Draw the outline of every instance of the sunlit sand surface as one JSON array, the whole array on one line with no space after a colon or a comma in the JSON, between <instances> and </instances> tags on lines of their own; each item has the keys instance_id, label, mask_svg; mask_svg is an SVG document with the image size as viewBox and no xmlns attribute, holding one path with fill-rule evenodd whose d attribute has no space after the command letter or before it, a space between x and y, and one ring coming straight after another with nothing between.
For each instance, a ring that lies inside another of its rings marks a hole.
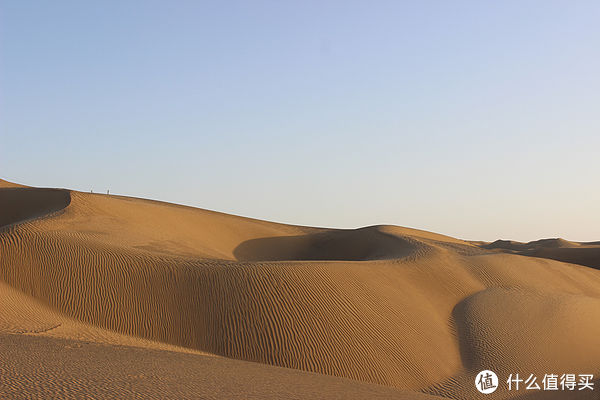
<instances>
[{"instance_id":1,"label":"sunlit sand surface","mask_svg":"<svg viewBox=\"0 0 600 400\"><path fill-rule=\"evenodd\" d=\"M504 378L509 374L582 373L600 376L600 243L577 243L556 239L527 243L507 242L468 242L433 233L395 226L374 226L349 231L285 225L148 200L64 190L28 188L0 180L0 398L174 398L243 399L257 398L397 399L480 398L472 381L480 370L491 369ZM490 398L568 398L597 399L600 388L593 391L553 393L497 390Z\"/></svg>"}]
</instances>

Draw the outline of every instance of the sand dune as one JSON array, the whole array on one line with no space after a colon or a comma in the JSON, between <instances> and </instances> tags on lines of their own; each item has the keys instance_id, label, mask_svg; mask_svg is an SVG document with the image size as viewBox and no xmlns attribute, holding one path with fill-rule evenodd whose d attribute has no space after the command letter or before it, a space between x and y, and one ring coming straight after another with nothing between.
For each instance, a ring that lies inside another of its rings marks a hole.
<instances>
[{"instance_id":1,"label":"sand dune","mask_svg":"<svg viewBox=\"0 0 600 400\"><path fill-rule=\"evenodd\" d=\"M491 243L481 243L480 246L484 248L499 251L503 251L533 257L547 258L568 263L578 264L600 269L600 242L574 242L565 240L561 238L555 238L551 239L544 239L525 243L510 241L499 240Z\"/></svg>"},{"instance_id":2,"label":"sand dune","mask_svg":"<svg viewBox=\"0 0 600 400\"><path fill-rule=\"evenodd\" d=\"M23 188L29 186L19 184L17 183L10 182L2 179L0 179L0 188L19 187Z\"/></svg>"},{"instance_id":3,"label":"sand dune","mask_svg":"<svg viewBox=\"0 0 600 400\"><path fill-rule=\"evenodd\" d=\"M2 212L0 215L0 226L6 226L14 223L21 222L47 215L61 210L68 206L70 202L70 196L68 192L63 190L47 189L15 188L4 188L0 200L0 208Z\"/></svg>"},{"instance_id":4,"label":"sand dune","mask_svg":"<svg viewBox=\"0 0 600 400\"><path fill-rule=\"evenodd\" d=\"M597 344L600 328L600 271L583 266L514 254L529 249L517 243L475 244L433 233L392 226L377 226L351 230L324 229L279 224L153 201L63 190L16 187L3 183L0 189L0 271L1 291L0 341L28 349L18 361L2 360L16 367L2 372L42 382L32 390L60 390L50 385L57 367L51 366L40 376L27 369L37 353L50 354L56 349L88 343L80 353L70 350L60 357L84 368L94 359L102 367L97 376L78 376L78 368L65 373L74 397L88 390L101 397L109 394L100 388L103 381L116 391L135 390L150 396L228 398L419 398L421 392L451 398L475 398L473 379L479 370L494 367L499 374L560 372L600 374L600 349ZM553 240L530 245L538 249L579 251L596 245ZM162 387L124 377L132 369L160 380ZM233 382L251 391L218 392ZM3 389L12 396L28 386L22 383ZM494 398L516 397L527 393L497 391ZM141 358L148 367L142 372L129 360ZM585 399L598 392L581 393ZM212 373L214 378L199 378Z\"/></svg>"}]
</instances>

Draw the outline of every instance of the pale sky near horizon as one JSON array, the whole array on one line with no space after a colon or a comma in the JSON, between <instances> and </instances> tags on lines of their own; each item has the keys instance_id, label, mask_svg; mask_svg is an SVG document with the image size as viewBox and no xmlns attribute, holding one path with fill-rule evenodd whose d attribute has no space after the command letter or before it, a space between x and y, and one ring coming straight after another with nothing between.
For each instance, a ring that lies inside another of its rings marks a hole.
<instances>
[{"instance_id":1,"label":"pale sky near horizon","mask_svg":"<svg viewBox=\"0 0 600 400\"><path fill-rule=\"evenodd\" d=\"M600 1L295 1L105 1L97 2L0 0L0 178L35 186L62 187L157 199L262 219L304 225L352 228L377 224L409 226L473 240L511 239L525 241L554 236L580 241L600 240Z\"/></svg>"}]
</instances>

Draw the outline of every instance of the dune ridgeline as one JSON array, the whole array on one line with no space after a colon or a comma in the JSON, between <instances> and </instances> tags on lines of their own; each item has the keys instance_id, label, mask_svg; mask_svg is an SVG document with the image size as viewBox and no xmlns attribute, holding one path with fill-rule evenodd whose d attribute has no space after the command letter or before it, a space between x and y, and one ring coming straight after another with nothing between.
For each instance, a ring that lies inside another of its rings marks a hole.
<instances>
[{"instance_id":1,"label":"dune ridgeline","mask_svg":"<svg viewBox=\"0 0 600 400\"><path fill-rule=\"evenodd\" d=\"M312 228L273 223L155 201L58 189L30 188L0 180L0 398L63 397L278 399L388 399L481 398L472 381L480 370L493 369L501 378L511 374L582 373L600 375L600 244L561 241L472 243L424 231L394 226L375 226L352 230ZM564 393L554 393L499 390L488 398L566 398ZM578 392L567 398L597 399L599 389Z\"/></svg>"}]
</instances>

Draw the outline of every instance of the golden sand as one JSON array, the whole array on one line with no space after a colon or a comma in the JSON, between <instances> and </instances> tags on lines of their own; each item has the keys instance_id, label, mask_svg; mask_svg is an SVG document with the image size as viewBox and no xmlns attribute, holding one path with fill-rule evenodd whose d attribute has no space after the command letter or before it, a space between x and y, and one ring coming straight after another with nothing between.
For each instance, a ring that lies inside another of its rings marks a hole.
<instances>
[{"instance_id":1,"label":"golden sand","mask_svg":"<svg viewBox=\"0 0 600 400\"><path fill-rule=\"evenodd\" d=\"M352 230L325 229L285 225L148 200L55 189L28 188L0 181L0 391L0 397L128 398L359 398L478 398L472 379L483 369L493 369L499 374L560 372L600 374L600 280L598 243L577 243L561 241L473 243L427 232L394 226L376 226ZM509 398L526 393L497 391L493 398ZM596 398L598 391L577 392L577 398ZM551 398L557 394L535 393L526 398Z\"/></svg>"}]
</instances>

